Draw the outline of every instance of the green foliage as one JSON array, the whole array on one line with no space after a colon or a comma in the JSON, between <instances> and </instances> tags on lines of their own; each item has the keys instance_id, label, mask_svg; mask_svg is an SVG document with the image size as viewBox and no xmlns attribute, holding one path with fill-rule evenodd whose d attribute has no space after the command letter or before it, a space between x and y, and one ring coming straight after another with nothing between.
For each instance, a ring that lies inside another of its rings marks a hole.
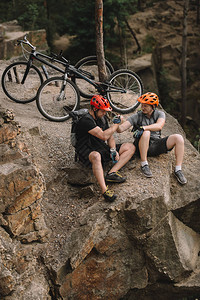
<instances>
[{"instance_id":1,"label":"green foliage","mask_svg":"<svg viewBox=\"0 0 200 300\"><path fill-rule=\"evenodd\" d=\"M26 11L22 15L18 17L19 24L26 30L33 30L35 29L35 25L37 18L39 14L39 9L37 5L38 4L26 4Z\"/></svg>"},{"instance_id":2,"label":"green foliage","mask_svg":"<svg viewBox=\"0 0 200 300\"><path fill-rule=\"evenodd\" d=\"M60 35L67 33L73 36L72 45L68 52L77 52L82 53L82 56L93 54L95 53L95 1L86 2L82 0L77 1L71 1L69 8L66 26L61 30L59 32Z\"/></svg>"},{"instance_id":3,"label":"green foliage","mask_svg":"<svg viewBox=\"0 0 200 300\"><path fill-rule=\"evenodd\" d=\"M200 151L200 133L198 135L196 135L194 142L194 146L198 151L199 153ZM199 128L199 133L200 131L200 130Z\"/></svg>"},{"instance_id":4,"label":"green foliage","mask_svg":"<svg viewBox=\"0 0 200 300\"><path fill-rule=\"evenodd\" d=\"M176 105L172 98L170 96L170 91L172 90L172 86L171 88L170 83L168 77L168 71L164 68L163 68L158 72L157 77L159 89L159 92L161 100L161 103L164 109L165 108L169 113L173 113L171 112L176 111Z\"/></svg>"},{"instance_id":5,"label":"green foliage","mask_svg":"<svg viewBox=\"0 0 200 300\"><path fill-rule=\"evenodd\" d=\"M182 102L174 99L170 96L171 93L174 89L173 84L169 79L168 75L169 77L168 70L164 68L158 72L157 77L158 84L159 88L159 95L161 102L161 104L166 111L172 115L180 122L181 120L181 108ZM187 118L186 123L187 124L183 127L187 137L196 149L200 152L200 129L195 121L190 118ZM194 91L190 97L194 97Z\"/></svg>"},{"instance_id":6,"label":"green foliage","mask_svg":"<svg viewBox=\"0 0 200 300\"><path fill-rule=\"evenodd\" d=\"M77 59L87 55L91 55L96 53L95 14L95 0L91 1L77 0L32 0L28 1L24 0L2 0L0 6L2 10L0 10L0 17L4 20L8 21L16 18L24 30L34 30L42 28L46 28L49 45L51 46L55 33L61 35L68 34L73 36L71 47L66 54L68 56L77 56ZM104 45L105 51L109 48L115 47L119 49L121 43L126 34L126 27L124 19L135 12L137 7L137 0L104 0L103 4L104 20L103 19L104 31ZM7 9L3 10L4 5Z\"/></svg>"},{"instance_id":7,"label":"green foliage","mask_svg":"<svg viewBox=\"0 0 200 300\"><path fill-rule=\"evenodd\" d=\"M199 153L200 151L200 127L198 127L197 123L192 120L191 120L188 122L187 120L186 125L184 128L184 132L185 131L187 137L195 148L196 148Z\"/></svg>"},{"instance_id":8,"label":"green foliage","mask_svg":"<svg viewBox=\"0 0 200 300\"><path fill-rule=\"evenodd\" d=\"M95 1L86 2L82 0L77 1L71 1L69 9L68 20L68 24L65 29L65 32L60 32L60 34L68 33L74 36L72 43L72 48L68 50L68 53L78 49L82 56L87 55L94 54L96 46L95 43L96 38L95 33ZM124 33L125 25L124 18L129 16L129 14L136 11L136 7L137 1L135 0L130 1L126 0L104 0L104 4L103 11L104 18L103 22L104 26L104 45L105 51L110 48L115 44L119 47L119 26L121 30Z\"/></svg>"},{"instance_id":9,"label":"green foliage","mask_svg":"<svg viewBox=\"0 0 200 300\"><path fill-rule=\"evenodd\" d=\"M130 1L124 0L104 0L104 35L105 49L112 47L112 46L120 43L120 35L121 33L121 37L125 37L126 33L126 28L125 19L128 19L129 15L135 13L137 10L137 1L135 0Z\"/></svg>"},{"instance_id":10,"label":"green foliage","mask_svg":"<svg viewBox=\"0 0 200 300\"><path fill-rule=\"evenodd\" d=\"M18 18L19 23L24 29L25 30L35 30L43 28L46 28L47 24L46 10L44 5L44 1L42 0L32 0L27 2L23 0L18 0L16 6L16 13L18 14Z\"/></svg>"},{"instance_id":11,"label":"green foliage","mask_svg":"<svg viewBox=\"0 0 200 300\"><path fill-rule=\"evenodd\" d=\"M79 0L28 0L1 0L0 7L0 19L7 21L17 19L25 30L33 30L45 28L47 32L48 41L50 46L56 32L60 35L68 34L73 36L72 45L68 52L75 53L80 56L94 54L96 47L95 22L95 0L91 1ZM103 19L104 29L104 44L105 50L114 46L119 48L120 44L125 36L125 31L126 27L124 19L136 11L138 2L137 0L104 0L103 3L104 21Z\"/></svg>"},{"instance_id":12,"label":"green foliage","mask_svg":"<svg viewBox=\"0 0 200 300\"><path fill-rule=\"evenodd\" d=\"M152 53L153 51L153 49L156 45L156 40L151 34L147 34L149 35L146 35L143 45L142 50L145 53Z\"/></svg>"},{"instance_id":13,"label":"green foliage","mask_svg":"<svg viewBox=\"0 0 200 300\"><path fill-rule=\"evenodd\" d=\"M3 0L5 1L0 1L0 22L5 22L10 20L15 19L13 9L12 0L6 0L8 1Z\"/></svg>"},{"instance_id":14,"label":"green foliage","mask_svg":"<svg viewBox=\"0 0 200 300\"><path fill-rule=\"evenodd\" d=\"M24 0L1 0L0 7L0 19L4 22L12 20L17 19L19 23L23 28L25 30L34 30L44 28L46 28L47 23L45 7L44 6L44 0L32 0L28 1Z\"/></svg>"}]
</instances>

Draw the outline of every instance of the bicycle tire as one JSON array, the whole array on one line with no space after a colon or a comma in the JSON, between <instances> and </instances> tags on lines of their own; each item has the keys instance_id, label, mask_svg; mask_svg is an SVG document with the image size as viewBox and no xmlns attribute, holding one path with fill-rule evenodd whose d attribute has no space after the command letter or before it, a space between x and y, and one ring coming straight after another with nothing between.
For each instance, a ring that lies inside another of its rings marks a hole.
<instances>
[{"instance_id":1,"label":"bicycle tire","mask_svg":"<svg viewBox=\"0 0 200 300\"><path fill-rule=\"evenodd\" d=\"M43 81L43 78L41 73L38 68L33 65L30 68L29 72L27 76L24 84L21 84L22 79L24 75L26 68L28 64L27 62L15 62L8 66L3 72L1 82L3 90L7 97L9 97L12 101L25 104L34 101L36 98L37 92L39 88Z\"/></svg>"},{"instance_id":2,"label":"bicycle tire","mask_svg":"<svg viewBox=\"0 0 200 300\"><path fill-rule=\"evenodd\" d=\"M80 96L79 91L76 85L71 81L67 79L66 81L67 83L64 92L61 98L60 93L61 87L63 83L63 77L52 77L43 82L38 91L36 101L37 107L40 113L46 118L51 121L60 122L68 120L70 117L66 110L72 111L79 108L80 100Z\"/></svg>"},{"instance_id":3,"label":"bicycle tire","mask_svg":"<svg viewBox=\"0 0 200 300\"><path fill-rule=\"evenodd\" d=\"M107 92L107 99L109 100L110 104L114 111L124 114L132 112L138 107L140 103L136 100L142 95L143 91L143 85L142 81L138 75L132 71L127 69L120 69L111 74L108 80L109 83L114 86L125 89L126 93L116 92Z\"/></svg>"},{"instance_id":4,"label":"bicycle tire","mask_svg":"<svg viewBox=\"0 0 200 300\"><path fill-rule=\"evenodd\" d=\"M80 69L87 72L91 73L95 81L99 81L98 71L97 58L96 56L87 56L89 57L85 57L76 63L75 68ZM73 81L78 87L79 91L81 96L88 99L92 97L96 92L96 91L95 87L83 79L77 78L75 77ZM105 60L106 67L108 75L109 77L114 71L114 69L111 63L107 60Z\"/></svg>"}]
</instances>

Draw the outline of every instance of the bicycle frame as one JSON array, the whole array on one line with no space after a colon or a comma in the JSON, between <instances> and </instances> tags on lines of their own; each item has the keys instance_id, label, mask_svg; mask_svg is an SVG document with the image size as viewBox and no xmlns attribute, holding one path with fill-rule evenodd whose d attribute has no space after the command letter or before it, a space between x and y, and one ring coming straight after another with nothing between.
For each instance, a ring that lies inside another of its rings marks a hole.
<instances>
[{"instance_id":1,"label":"bicycle frame","mask_svg":"<svg viewBox=\"0 0 200 300\"><path fill-rule=\"evenodd\" d=\"M62 69L54 65L46 60L45 59L51 60L53 60L52 57L49 56L42 53L38 52L34 50L32 50L31 54L30 54L27 67L25 72L21 83L23 84L25 81L31 67L31 64L32 66L34 60L36 60L64 74L65 74L65 71ZM60 64L65 65L64 63L58 60L54 59L54 61L59 63ZM48 74L46 72L45 77L48 78ZM43 71L45 74L44 66L42 66ZM42 58L46 58L44 59Z\"/></svg>"},{"instance_id":2,"label":"bicycle frame","mask_svg":"<svg viewBox=\"0 0 200 300\"><path fill-rule=\"evenodd\" d=\"M68 78L72 78L74 77L82 79L86 81L90 84L94 86L98 92L104 96L108 93L110 92L108 91L126 93L125 89L113 86L110 84L100 82L96 82L88 77L93 75L89 73L89 72L77 69L74 66L70 65L68 61L63 57L60 58L62 59L57 59L54 57L49 56L35 50L37 48L30 44L30 42L25 38L25 44L27 44L32 48L31 52L29 56L28 63L26 70L21 83L23 84L25 81L30 69L32 64L33 64L34 60L36 60L46 65L63 74L64 76L64 80ZM64 66L65 68L64 70L46 60L51 60ZM42 68L46 78L48 79L48 74L43 65ZM18 43L24 43L24 41L18 41Z\"/></svg>"},{"instance_id":3,"label":"bicycle frame","mask_svg":"<svg viewBox=\"0 0 200 300\"><path fill-rule=\"evenodd\" d=\"M84 71L80 70L80 71L68 63L67 62L63 62L60 60L55 59L51 57L36 51L33 51L30 55L30 56L29 60L33 61L35 59L39 61L44 64L48 65L50 67L60 72L65 75L66 74L68 75L66 76L71 78L71 77L75 76L78 78L80 78L86 81L92 85L96 88L98 92L103 93L105 94L109 92L109 88L111 88L112 92L117 92L121 91L121 93L126 93L126 91L125 90L118 87L117 88L114 86L104 83L99 83L89 78L85 75L84 76L83 72L87 73ZM60 68L43 59L43 58L50 59L48 60L53 60L56 62L65 66L65 70L63 70ZM107 87L106 91L105 92L104 88ZM42 58L39 57L41 56Z\"/></svg>"}]
</instances>

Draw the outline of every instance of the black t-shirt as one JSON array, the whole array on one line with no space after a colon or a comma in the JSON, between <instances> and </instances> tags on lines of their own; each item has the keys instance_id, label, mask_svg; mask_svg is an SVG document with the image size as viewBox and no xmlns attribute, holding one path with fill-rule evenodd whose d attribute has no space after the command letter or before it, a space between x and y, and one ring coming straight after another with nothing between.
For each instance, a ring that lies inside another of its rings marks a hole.
<instances>
[{"instance_id":1,"label":"black t-shirt","mask_svg":"<svg viewBox=\"0 0 200 300\"><path fill-rule=\"evenodd\" d=\"M108 128L109 128L108 123L106 116L103 117L103 118L95 120L88 112L87 114L82 117L79 121L77 125L77 131L76 129L77 135L76 133L77 143L77 147L80 147L81 144L88 144L91 148L92 146L93 150L98 149L101 145L103 146L107 144L102 140L88 133L88 132L98 126L104 131L105 130Z\"/></svg>"}]
</instances>

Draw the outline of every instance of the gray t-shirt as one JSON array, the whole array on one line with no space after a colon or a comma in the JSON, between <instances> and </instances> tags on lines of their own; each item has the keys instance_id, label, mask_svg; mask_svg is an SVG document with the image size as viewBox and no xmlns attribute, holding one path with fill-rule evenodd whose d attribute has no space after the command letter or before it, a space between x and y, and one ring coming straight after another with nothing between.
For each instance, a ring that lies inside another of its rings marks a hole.
<instances>
[{"instance_id":1,"label":"gray t-shirt","mask_svg":"<svg viewBox=\"0 0 200 300\"><path fill-rule=\"evenodd\" d=\"M141 126L150 125L156 123L159 118L161 118L165 119L165 113L162 111L156 109L153 113L149 119L145 114L143 114L140 110L138 113L134 114L127 119L133 127L133 130L137 130L136 129ZM156 139L161 137L161 132L159 131L151 131L151 135L150 138L152 139Z\"/></svg>"}]
</instances>

